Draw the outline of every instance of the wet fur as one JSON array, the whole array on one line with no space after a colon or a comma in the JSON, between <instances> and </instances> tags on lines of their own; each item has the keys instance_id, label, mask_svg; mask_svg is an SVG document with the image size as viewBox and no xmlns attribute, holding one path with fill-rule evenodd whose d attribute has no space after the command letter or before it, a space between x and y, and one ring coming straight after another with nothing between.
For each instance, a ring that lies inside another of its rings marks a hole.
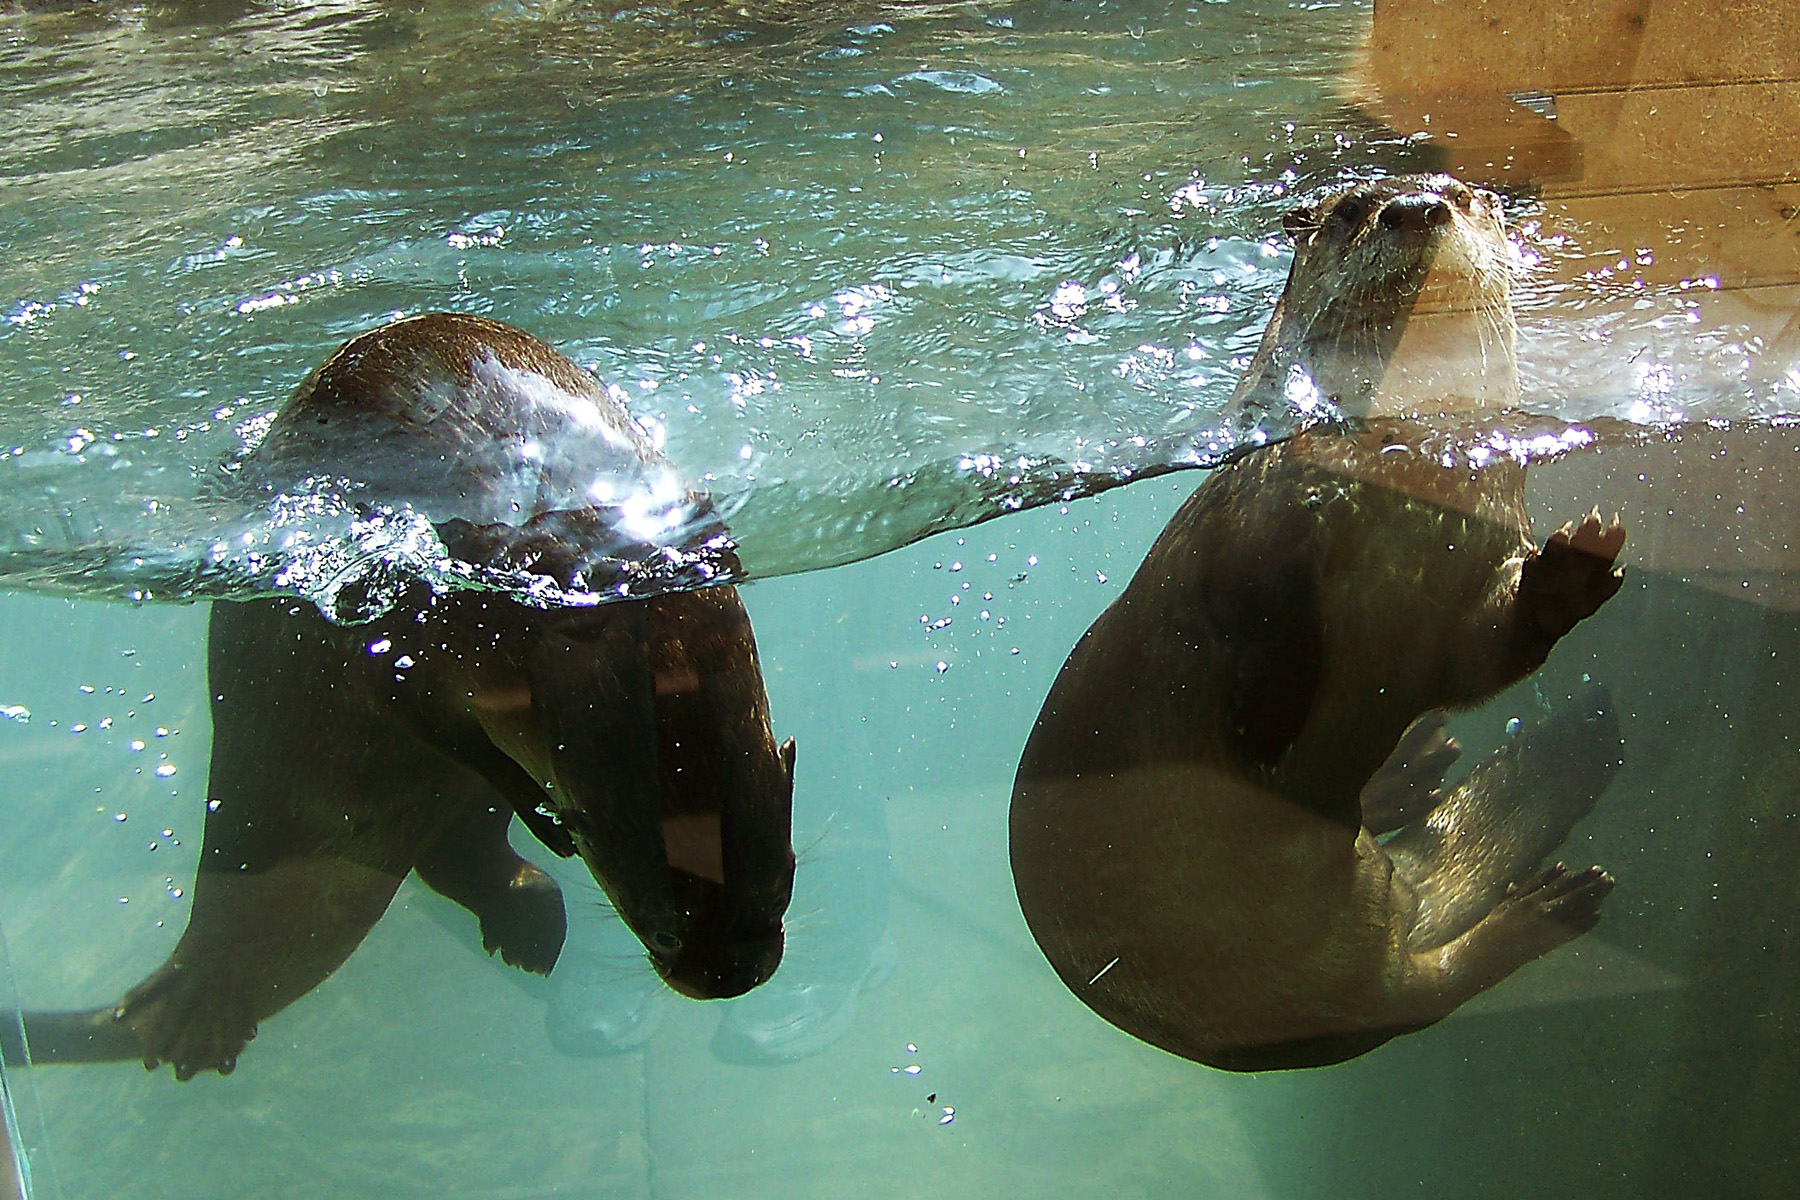
<instances>
[{"instance_id":1,"label":"wet fur","mask_svg":"<svg viewBox=\"0 0 1800 1200\"><path fill-rule=\"evenodd\" d=\"M300 600L214 605L208 650L214 733L204 840L188 926L168 961L109 1010L27 1016L27 1035L40 1062L140 1057L148 1068L166 1060L183 1080L206 1068L228 1073L259 1024L328 978L375 924L409 870L478 917L487 950L524 969L548 974L561 948L566 921L558 885L511 850L506 831L514 814L555 853L580 854L672 986L692 996L735 996L769 977L778 962L794 864L790 841L793 744L775 745L750 622L734 589L725 586L585 609L537 609L485 591L436 595L421 587L389 616L367 625L337 626ZM421 377L436 376L440 393L470 406L433 425L444 444L504 429L509 395L468 395L469 364L488 356L585 400L604 395L581 370L519 330L477 318L441 314L388 326L349 343L306 381L258 454L267 464L313 453L305 434L324 417L376 418L403 442ZM566 570L582 561L582 547L562 545L539 522L524 559ZM466 522L457 531L519 561L522 536ZM604 404L623 428L629 420L608 400Z\"/></svg>"},{"instance_id":2,"label":"wet fur","mask_svg":"<svg viewBox=\"0 0 1800 1200\"><path fill-rule=\"evenodd\" d=\"M1083 637L1053 684L1021 758L1011 810L1012 864L1020 902L1035 938L1065 983L1103 1018L1181 1056L1237 1071L1322 1065L1363 1053L1398 1033L1428 1025L1520 966L1589 927L1612 881L1597 869L1522 877L1539 855L1503 854L1514 874L1469 869L1467 857L1415 854L1404 872L1365 825L1362 792L1422 713L1473 706L1537 668L1555 641L1617 591L1623 528L1590 515L1534 547L1524 506L1524 468L1508 460L1478 471L1416 452L1424 429L1404 419L1321 425L1218 469L1171 520L1124 592ZM1387 339L1397 319L1385 296L1347 349L1344 317L1289 309L1345 264L1431 257L1448 238L1472 243L1453 252L1463 262L1493 261L1500 227L1471 203L1442 236L1370 249L1383 205L1403 196L1453 197L1468 190L1439 176L1351 188L1293 222L1304 242L1285 296L1240 394L1317 362L1321 395L1341 414L1381 383L1382 361L1359 362L1365 342ZM1459 936L1436 946L1414 944L1422 913L1478 893L1491 899ZM1488 772L1462 807L1500 812L1540 803L1512 774ZM1589 771L1553 819L1558 842L1611 774ZM1502 352L1479 352L1511 385L1510 312ZM1470 824L1503 841L1518 827L1499 817ZM1391 287L1425 275L1419 264L1382 274ZM1557 764L1532 763L1530 778L1554 772ZM1490 295L1476 309L1483 322L1496 310ZM1333 221L1348 204L1358 223ZM1425 819L1425 804L1398 821Z\"/></svg>"},{"instance_id":3,"label":"wet fur","mask_svg":"<svg viewBox=\"0 0 1800 1200\"><path fill-rule=\"evenodd\" d=\"M1439 175L1441 191L1452 201L1453 223L1425 254L1416 238L1397 237L1379 221L1384 205L1418 193L1416 176L1360 185L1318 205L1305 205L1289 213L1284 226L1295 241L1295 257L1281 297L1257 351L1235 390L1229 407L1247 429L1269 413L1290 414L1298 407L1309 421L1366 418L1414 317L1455 318L1451 344L1439 348L1438 377L1435 397L1445 409L1466 408L1516 396L1517 378L1511 298L1511 268L1500 202L1492 195Z\"/></svg>"}]
</instances>

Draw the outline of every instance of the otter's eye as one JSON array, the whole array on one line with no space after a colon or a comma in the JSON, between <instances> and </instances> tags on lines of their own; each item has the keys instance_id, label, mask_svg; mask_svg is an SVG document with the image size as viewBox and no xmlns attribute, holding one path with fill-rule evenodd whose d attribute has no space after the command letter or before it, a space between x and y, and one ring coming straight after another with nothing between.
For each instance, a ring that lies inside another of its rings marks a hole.
<instances>
[{"instance_id":1,"label":"otter's eye","mask_svg":"<svg viewBox=\"0 0 1800 1200\"><path fill-rule=\"evenodd\" d=\"M1335 224L1343 228L1352 229L1360 227L1369 214L1370 206L1367 200L1359 197L1349 197L1342 200L1330 210L1329 219Z\"/></svg>"},{"instance_id":2,"label":"otter's eye","mask_svg":"<svg viewBox=\"0 0 1800 1200\"><path fill-rule=\"evenodd\" d=\"M1316 206L1305 203L1290 210L1283 216L1283 229L1291 237L1297 238L1317 228L1318 224L1318 212Z\"/></svg>"},{"instance_id":3,"label":"otter's eye","mask_svg":"<svg viewBox=\"0 0 1800 1200\"><path fill-rule=\"evenodd\" d=\"M671 955L678 953L682 947L682 940L673 934L665 932L657 932L652 934L649 940L651 948L662 954Z\"/></svg>"},{"instance_id":4,"label":"otter's eye","mask_svg":"<svg viewBox=\"0 0 1800 1200\"><path fill-rule=\"evenodd\" d=\"M1443 190L1442 195L1464 211L1468 210L1476 195L1474 191L1460 182L1454 182Z\"/></svg>"}]
</instances>

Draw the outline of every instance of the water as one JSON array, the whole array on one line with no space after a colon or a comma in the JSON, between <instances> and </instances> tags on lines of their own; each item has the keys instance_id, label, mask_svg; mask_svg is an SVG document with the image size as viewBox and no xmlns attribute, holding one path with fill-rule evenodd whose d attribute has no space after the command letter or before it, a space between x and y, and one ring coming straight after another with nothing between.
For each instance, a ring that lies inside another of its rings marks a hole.
<instances>
[{"instance_id":1,"label":"water","mask_svg":"<svg viewBox=\"0 0 1800 1200\"><path fill-rule=\"evenodd\" d=\"M1338 99L1359 13L1338 5L872 10L867 21L778 8L728 20L704 10L565 8L395 14L351 3L307 10L102 9L13 20L3 84L24 129L0 154L9 189L0 228L16 252L0 272L5 354L0 571L27 586L120 599L328 591L295 539L352 541L354 563L396 554L431 574L434 555L352 528L341 507L302 515L218 493L219 469L256 442L274 408L333 345L391 316L441 309L482 312L524 326L597 372L726 508L753 577L847 562L962 524L1103 489L1151 471L1216 462L1238 439L1222 408L1286 272L1277 219L1297 195L1423 159ZM1530 389L1537 409L1570 418L1770 415L1791 406L1744 386L1756 353L1729 324L1688 352L1683 286L1568 333L1525 300L1525 335L1547 341ZM1635 285L1609 262L1614 248L1529 220L1527 262L1562 262L1578 296L1615 297ZM1664 373L1618 387L1609 355L1625 338L1674 324L1678 351L1656 346Z\"/></svg>"},{"instance_id":2,"label":"water","mask_svg":"<svg viewBox=\"0 0 1800 1200\"><path fill-rule=\"evenodd\" d=\"M726 501L752 573L773 574L854 559L1039 498L1100 488L1156 463L1210 461L1221 448L1216 415L1281 277L1270 221L1303 168L1309 181L1379 154L1380 146L1334 141L1344 120L1324 84L1351 14L1324 8L1274 38L1254 10L872 10L868 20L778 9L731 20L697 9L425 11L400 17L351 5L183 22L162 9L15 20L4 84L30 130L6 150L8 243L31 249L0 276L7 367L11 570L76 592L217 594L268 586L268 572L194 567L235 517L204 505L204 483L331 346L389 315L443 308L484 312L527 327L622 389L637 416L659 428L672 458ZM119 471L126 488L89 483Z\"/></svg>"},{"instance_id":3,"label":"water","mask_svg":"<svg viewBox=\"0 0 1800 1200\"><path fill-rule=\"evenodd\" d=\"M1118 482L1213 461L1232 444L1224 405L1287 272L1280 213L1343 180L1431 163L1432 147L1381 128L1341 99L1370 11L1351 4L1053 2L1006 5L250 5L84 6L0 14L0 94L11 119L0 168L0 579L10 584L0 656L0 751L9 779L0 904L19 996L38 1009L107 1003L161 962L183 925L199 842L208 740L204 606L151 603L268 591L292 544L267 507L222 500L217 477L331 347L389 317L446 308L525 326L619 388L674 461L718 496L740 545L778 733L800 743L790 958L769 989L723 1005L688 1002L659 990L585 874L557 866L576 913L568 961L548 985L482 958L472 922L414 882L336 976L265 1026L234 1075L179 1084L128 1064L12 1071L40 1196L1174 1195L1304 1197L1530 1195L1548 1175L1593 1195L1781 1194L1793 1177L1790 923L1797 803L1790 781L1795 624L1782 482L1792 401L1778 283L1733 273L1747 255L1709 234L1722 190L1684 194L1654 248L1583 217L1577 201L1520 187L1524 394L1539 417L1620 420L1644 430L1645 461L1572 459L1533 477L1539 534L1598 500L1634 521L1626 592L1561 646L1543 673L1455 722L1471 757L1587 673L1615 690L1628 764L1569 848L1619 877L1601 928L1435 1028L1330 1072L1232 1078L1151 1050L1091 1016L1050 973L1019 916L1005 854L1006 803L1020 747L1056 670L1199 476ZM637 1021L632 1049L603 1058L562 1054L544 1024L560 987ZM792 1062L745 1066L730 1036L849 998ZM384 550L351 542L352 569Z\"/></svg>"}]
</instances>

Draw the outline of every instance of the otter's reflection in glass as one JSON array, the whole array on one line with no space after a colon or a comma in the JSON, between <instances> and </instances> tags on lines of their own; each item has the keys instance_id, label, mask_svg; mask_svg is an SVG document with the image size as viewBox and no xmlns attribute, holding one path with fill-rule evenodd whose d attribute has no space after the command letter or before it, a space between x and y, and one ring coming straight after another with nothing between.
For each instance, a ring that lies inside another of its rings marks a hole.
<instances>
[{"instance_id":1,"label":"otter's reflection in glass","mask_svg":"<svg viewBox=\"0 0 1800 1200\"><path fill-rule=\"evenodd\" d=\"M790 837L794 744L775 744L750 622L733 588L717 587L583 609L539 609L493 592L438 593L417 585L379 622L341 626L292 598L214 607L208 663L214 729L205 836L188 927L169 959L114 1006L83 1013L27 1014L26 1035L39 1062L141 1058L149 1068L168 1061L183 1080L209 1068L228 1074L259 1023L301 997L337 969L375 924L409 871L477 916L485 949L528 971L550 973L566 936L560 888L510 848L506 830L514 814L557 855L579 854L670 987L692 998L736 997L768 979L780 960L794 868ZM397 456L412 448L445 479L470 470L469 492L489 487L492 463L446 451L502 427L513 410L583 412L654 477L669 466L645 441L631 439L625 413L569 362L521 332L480 319L441 315L395 324L353 341L311 376L260 452L291 469L314 423L383 420L381 444ZM574 572L590 557L571 531L611 526L606 509L535 513L522 531L497 520L464 523L458 535L531 570ZM734 569L728 541L715 521L697 540L724 575Z\"/></svg>"},{"instance_id":2,"label":"otter's reflection in glass","mask_svg":"<svg viewBox=\"0 0 1800 1200\"><path fill-rule=\"evenodd\" d=\"M1235 1071L1338 1063L1440 1018L1516 969L1593 926L1613 880L1599 868L1538 867L1609 783L1620 762L1618 726L1601 691L1584 690L1445 794L1439 788L1453 748L1442 738L1440 710L1470 707L1537 669L1556 641L1618 591L1624 527L1594 511L1533 544L1526 510L1524 457L1438 435L1517 400L1504 236L1496 198L1439 175L1359 185L1289 218L1299 244L1287 289L1237 395L1250 414L1277 393L1326 420L1290 440L1254 450L1216 472L1172 518L1127 589L1083 637L1053 685L1022 756L1011 809L1012 866L1021 904L1036 940L1067 985L1107 1020L1174 1053Z\"/></svg>"},{"instance_id":3,"label":"otter's reflection in glass","mask_svg":"<svg viewBox=\"0 0 1800 1200\"><path fill-rule=\"evenodd\" d=\"M801 801L795 813L794 840L802 849L795 899L789 911L781 968L767 983L719 1005L707 1046L714 1059L739 1065L776 1066L821 1054L851 1031L863 995L882 986L897 965L898 950L888 930L892 880L885 804L842 802L826 814ZM643 956L626 928L601 905L572 905L566 949L544 991L546 1031L553 1046L565 1055L602 1058L645 1048L681 1002L642 967Z\"/></svg>"}]
</instances>

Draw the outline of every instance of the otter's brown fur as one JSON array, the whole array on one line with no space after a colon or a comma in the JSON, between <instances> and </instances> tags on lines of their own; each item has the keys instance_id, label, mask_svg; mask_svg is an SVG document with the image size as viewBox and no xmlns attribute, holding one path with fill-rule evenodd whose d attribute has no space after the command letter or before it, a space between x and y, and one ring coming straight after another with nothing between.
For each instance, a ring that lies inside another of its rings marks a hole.
<instances>
[{"instance_id":1,"label":"otter's brown fur","mask_svg":"<svg viewBox=\"0 0 1800 1200\"><path fill-rule=\"evenodd\" d=\"M1555 641L1617 591L1623 529L1592 514L1534 547L1524 504L1524 467L1505 459L1481 470L1417 452L1425 429L1414 420L1379 417L1316 426L1218 469L1172 519L1123 593L1089 629L1054 682L1020 761L1011 814L1012 865L1022 909L1040 946L1070 989L1110 1022L1180 1055L1233 1070L1318 1065L1360 1054L1399 1032L1430 1024L1476 993L1592 924L1611 880L1597 869L1523 877L1543 851L1507 860L1517 886L1453 941L1423 949L1410 939L1422 904L1460 889L1416 887L1365 826L1361 793L1410 726L1428 711L1472 706L1539 666ZM1386 364L1432 271L1446 275L1438 296L1464 296L1485 341L1461 365L1472 398L1503 397L1512 386L1511 317L1503 284L1471 267L1504 254L1497 201L1442 176L1359 185L1290 220L1301 242L1284 301L1238 394L1251 407L1277 385L1331 418L1363 418L1381 406ZM1382 283L1356 294L1366 319L1352 322L1320 296L1343 297L1346 262ZM1421 857L1424 873L1456 870L1450 860ZM1339 278L1321 294L1318 275Z\"/></svg>"},{"instance_id":2,"label":"otter's brown fur","mask_svg":"<svg viewBox=\"0 0 1800 1200\"><path fill-rule=\"evenodd\" d=\"M734 996L767 979L780 959L794 863L790 840L793 743L775 744L750 621L734 589L723 586L587 608L538 609L495 592L434 593L421 585L392 613L367 625L335 625L302 600L275 599L213 607L208 661L214 728L205 835L188 926L167 962L110 1009L26 1017L34 1056L54 1061L141 1057L147 1066L170 1061L181 1079L208 1068L228 1073L258 1024L324 981L362 941L410 870L479 917L486 946L522 968L547 974L557 959L565 928L558 886L509 847L506 828L514 813L557 854L579 853L671 986L691 996ZM307 378L248 466L273 478L342 473L346 465L322 456L321 426L351 426L356 446L415 456L449 481L436 495L473 494L469 508L434 514L467 545L572 583L595 556L570 531L608 532L607 511L520 510L511 522L492 520L481 494L523 494L490 468L504 440L558 435L557 414L572 412L648 473L672 470L618 406L577 366L521 331L481 318L437 313L385 326L350 342ZM699 541L729 546L703 507Z\"/></svg>"}]
</instances>

